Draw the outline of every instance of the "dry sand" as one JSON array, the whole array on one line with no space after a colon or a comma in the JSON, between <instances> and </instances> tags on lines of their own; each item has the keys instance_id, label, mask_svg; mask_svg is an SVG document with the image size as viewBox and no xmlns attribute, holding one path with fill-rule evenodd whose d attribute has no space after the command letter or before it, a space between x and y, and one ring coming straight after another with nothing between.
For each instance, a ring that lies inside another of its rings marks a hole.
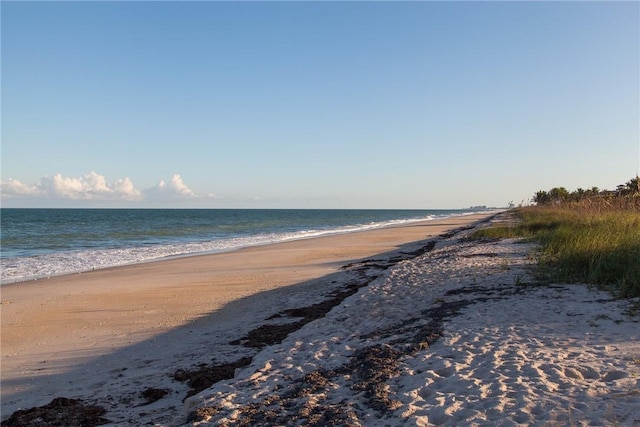
<instances>
[{"instance_id":1,"label":"dry sand","mask_svg":"<svg viewBox=\"0 0 640 427\"><path fill-rule=\"evenodd\" d=\"M186 411L192 414L191 424L225 426L281 425L400 426L640 426L640 327L637 302L614 300L609 294L580 285L538 283L529 273L531 246L514 240L487 242L461 242L457 236L441 241L430 253L396 263L323 317L290 334L281 343L268 347L253 357L251 364L239 370L233 379L220 382L188 400Z\"/></svg>"},{"instance_id":2,"label":"dry sand","mask_svg":"<svg viewBox=\"0 0 640 427\"><path fill-rule=\"evenodd\" d=\"M58 399L48 408L26 415L28 424L48 416L62 416L65 421L103 418L115 425L194 425L239 426L271 425L340 426L640 426L640 300L621 301L585 285L543 284L530 275L532 245L513 240L468 242L463 226L482 217L465 218L287 243L210 256L172 260L6 287L2 308L2 419L17 409L44 405L61 396L79 401ZM433 239L427 237L453 228L458 230Z\"/></svg>"},{"instance_id":3,"label":"dry sand","mask_svg":"<svg viewBox=\"0 0 640 427\"><path fill-rule=\"evenodd\" d=\"M170 372L196 364L237 358L238 350L226 343L241 336L284 306L293 307L321 299L342 286L349 276L339 270L344 265L373 256L388 258L392 253L421 246L415 243L486 218L486 213L375 230L255 247L227 253L179 258L2 286L1 338L2 420L18 409L44 405L59 396L87 399L107 407L106 417L121 425L150 423L168 425L180 419L187 386L169 379ZM147 388L161 388L171 391L162 408L139 407L145 400L139 396Z\"/></svg>"}]
</instances>

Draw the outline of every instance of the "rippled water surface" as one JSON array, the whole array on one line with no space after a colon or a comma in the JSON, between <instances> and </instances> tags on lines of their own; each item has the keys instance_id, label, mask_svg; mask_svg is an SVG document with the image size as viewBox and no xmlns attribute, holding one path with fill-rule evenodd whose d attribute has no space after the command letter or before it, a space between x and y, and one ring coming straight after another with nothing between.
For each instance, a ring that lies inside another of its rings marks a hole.
<instances>
[{"instance_id":1,"label":"rippled water surface","mask_svg":"<svg viewBox=\"0 0 640 427\"><path fill-rule=\"evenodd\" d=\"M395 224L460 215L472 212L468 210L257 210L235 209L1 209L1 241L2 283L17 281L152 260L172 256L231 250L243 247L330 234L377 228Z\"/></svg>"}]
</instances>

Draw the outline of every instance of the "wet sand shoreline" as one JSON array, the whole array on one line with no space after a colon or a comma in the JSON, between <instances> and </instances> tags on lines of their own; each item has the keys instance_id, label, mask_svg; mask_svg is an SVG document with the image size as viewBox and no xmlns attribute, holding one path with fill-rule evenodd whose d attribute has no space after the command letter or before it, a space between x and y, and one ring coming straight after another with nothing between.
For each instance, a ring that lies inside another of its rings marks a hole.
<instances>
[{"instance_id":1,"label":"wet sand shoreline","mask_svg":"<svg viewBox=\"0 0 640 427\"><path fill-rule=\"evenodd\" d=\"M209 329L213 321L238 323L237 334L259 320L255 299L245 308L243 300L253 295L275 291L276 298L288 297L288 287L304 283L309 289L305 297L318 292L316 279L335 274L345 265L373 256L391 252L488 217L480 214L429 221L409 225L260 246L224 253L194 256L106 269L92 272L2 286L2 418L6 419L15 409L47 404L52 397L69 395L61 382L72 383L82 377L82 370L104 358L117 360L109 355L132 353L157 339L166 346L172 331L198 327L206 324ZM35 389L42 391L40 396L32 395ZM256 319L243 321L242 316Z\"/></svg>"}]
</instances>

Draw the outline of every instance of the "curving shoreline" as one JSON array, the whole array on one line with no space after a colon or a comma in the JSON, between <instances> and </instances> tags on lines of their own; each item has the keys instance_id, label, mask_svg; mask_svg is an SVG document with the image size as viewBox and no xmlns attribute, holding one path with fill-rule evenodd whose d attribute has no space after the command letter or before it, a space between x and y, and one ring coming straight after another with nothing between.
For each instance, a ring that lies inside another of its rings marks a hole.
<instances>
[{"instance_id":1,"label":"curving shoreline","mask_svg":"<svg viewBox=\"0 0 640 427\"><path fill-rule=\"evenodd\" d=\"M80 401L55 401L50 411L60 413L61 403L77 412L97 413L94 404L106 410L101 416L117 425L279 425L291 423L310 425L518 425L640 425L640 339L637 316L630 316L634 301L620 301L582 285L540 284L529 273L531 246L514 240L475 242L461 240L470 224L447 224L438 236L395 247L391 250L335 263L328 274L231 301L215 313L104 355L74 364L72 371L32 377L42 392L38 395L23 393L23 400L41 406L60 396ZM286 254L300 257L300 249L284 248ZM3 379L3 419L6 411L5 383ZM317 249L320 242L307 242Z\"/></svg>"},{"instance_id":2,"label":"curving shoreline","mask_svg":"<svg viewBox=\"0 0 640 427\"><path fill-rule=\"evenodd\" d=\"M428 221L402 226L247 248L233 252L197 256L112 268L87 273L2 285L2 419L6 418L17 409L43 405L59 396L70 397L86 395L88 390L105 389L112 380L109 370L123 374L123 378L160 375L160 371L201 361L210 362L212 355L200 350L206 344L196 337L197 333L220 334L228 341L238 338L246 329L264 320L264 314L283 304L296 304L298 297L308 301L318 300L337 287L342 279L340 268L346 264L412 247L435 236L489 217L484 214ZM326 278L338 274L334 284ZM146 360L154 360L146 370ZM185 385L180 384L175 387L186 389ZM90 385L95 381L103 386Z\"/></svg>"},{"instance_id":3,"label":"curving shoreline","mask_svg":"<svg viewBox=\"0 0 640 427\"><path fill-rule=\"evenodd\" d=\"M61 215L59 210L27 210L24 221L17 220L15 210L3 211L3 245L0 284L15 283L81 273L112 267L159 261L173 258L235 251L243 248L273 244L303 239L377 229L476 213L494 213L498 211L474 212L463 212L439 210L411 211L369 211L329 210L325 211L303 210L270 211L216 210L62 210L66 215ZM38 231L38 227L46 227L49 215L55 216L50 229ZM31 234L34 226L39 238L34 241ZM78 222L81 226L67 225ZM160 236L156 241L150 236ZM13 218L5 218L9 213ZM158 233L154 227L161 228Z\"/></svg>"}]
</instances>

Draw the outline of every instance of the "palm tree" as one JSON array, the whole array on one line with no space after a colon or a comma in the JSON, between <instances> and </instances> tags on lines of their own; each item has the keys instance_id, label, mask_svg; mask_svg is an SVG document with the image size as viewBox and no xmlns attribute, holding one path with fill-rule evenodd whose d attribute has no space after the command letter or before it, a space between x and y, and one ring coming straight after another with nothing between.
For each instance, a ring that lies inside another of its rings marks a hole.
<instances>
[{"instance_id":1,"label":"palm tree","mask_svg":"<svg viewBox=\"0 0 640 427\"><path fill-rule=\"evenodd\" d=\"M587 191L581 188L577 188L574 192L571 193L572 198L577 201L583 200L586 196L587 195Z\"/></svg>"},{"instance_id":2,"label":"palm tree","mask_svg":"<svg viewBox=\"0 0 640 427\"><path fill-rule=\"evenodd\" d=\"M546 204L550 202L550 198L548 193L543 190L541 190L536 192L532 200L534 202L539 205L541 205Z\"/></svg>"},{"instance_id":3,"label":"palm tree","mask_svg":"<svg viewBox=\"0 0 640 427\"><path fill-rule=\"evenodd\" d=\"M633 195L640 194L640 178L637 174L636 177L631 179L625 184L627 193Z\"/></svg>"},{"instance_id":4,"label":"palm tree","mask_svg":"<svg viewBox=\"0 0 640 427\"><path fill-rule=\"evenodd\" d=\"M549 192L549 195L551 199L554 203L558 203L567 200L569 196L569 192L563 187L554 187L556 188L552 188Z\"/></svg>"}]
</instances>

